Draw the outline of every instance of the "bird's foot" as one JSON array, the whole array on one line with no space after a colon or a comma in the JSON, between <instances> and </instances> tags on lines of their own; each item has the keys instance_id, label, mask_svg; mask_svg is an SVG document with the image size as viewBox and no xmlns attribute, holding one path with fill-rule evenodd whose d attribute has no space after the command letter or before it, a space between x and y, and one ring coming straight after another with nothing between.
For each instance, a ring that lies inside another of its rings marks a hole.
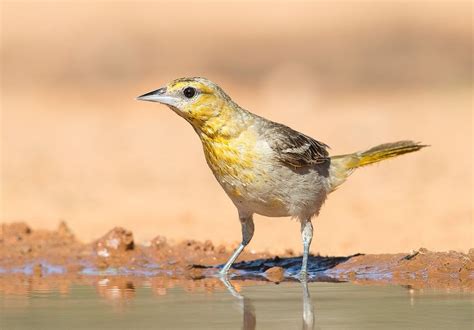
<instances>
[{"instance_id":1,"label":"bird's foot","mask_svg":"<svg viewBox=\"0 0 474 330\"><path fill-rule=\"evenodd\" d=\"M300 282L307 282L308 278L308 274L306 270L302 270L299 275L299 278Z\"/></svg>"},{"instance_id":2,"label":"bird's foot","mask_svg":"<svg viewBox=\"0 0 474 330\"><path fill-rule=\"evenodd\" d=\"M230 268L225 266L219 270L216 275L221 278L229 278L230 272L229 273Z\"/></svg>"}]
</instances>

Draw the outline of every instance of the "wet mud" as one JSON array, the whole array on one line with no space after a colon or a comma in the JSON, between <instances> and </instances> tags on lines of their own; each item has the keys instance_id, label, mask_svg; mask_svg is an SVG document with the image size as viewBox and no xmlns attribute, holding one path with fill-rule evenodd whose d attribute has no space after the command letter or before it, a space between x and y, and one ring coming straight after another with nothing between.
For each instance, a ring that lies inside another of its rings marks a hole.
<instances>
[{"instance_id":1,"label":"wet mud","mask_svg":"<svg viewBox=\"0 0 474 330\"><path fill-rule=\"evenodd\" d=\"M56 230L34 230L24 223L11 223L0 225L0 291L6 291L20 288L24 289L24 285L14 285L15 282L57 286L57 291L65 290L73 282L90 281L99 284L101 276L109 276L103 286L112 285L122 288L123 294L127 294L127 286L134 287L139 282L148 282L157 294L165 294L168 288L178 285L185 288L211 290L222 287L222 283L216 276L217 271L232 253L233 246L216 246L210 241L200 242L189 240L170 244L165 237L158 236L145 245L136 244L132 232L123 228L114 228L95 241L88 243L79 242L65 223L61 223ZM474 292L474 248L467 254L455 251L434 252L421 248L410 253L368 255L356 254L349 256L309 256L309 281L351 282L366 285L389 284L402 285L417 289L429 288L450 289ZM230 277L240 283L255 283L297 281L302 258L289 251L284 255L277 256L266 253L252 253L247 251L243 253L231 271Z\"/></svg>"}]
</instances>

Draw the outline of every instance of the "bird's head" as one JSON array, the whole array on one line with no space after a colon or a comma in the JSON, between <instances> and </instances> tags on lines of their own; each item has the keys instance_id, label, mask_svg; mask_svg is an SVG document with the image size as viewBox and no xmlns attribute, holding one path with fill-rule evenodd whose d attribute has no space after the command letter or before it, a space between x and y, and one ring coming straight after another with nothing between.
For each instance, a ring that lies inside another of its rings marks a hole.
<instances>
[{"instance_id":1,"label":"bird's head","mask_svg":"<svg viewBox=\"0 0 474 330\"><path fill-rule=\"evenodd\" d=\"M225 93L218 85L204 78L197 77L191 78L183 78L177 79L169 83L165 86L156 90L137 97L137 100L154 102L158 102L166 105L189 122L196 128L199 128L212 119L216 119L225 113L231 112L237 106Z\"/></svg>"}]
</instances>

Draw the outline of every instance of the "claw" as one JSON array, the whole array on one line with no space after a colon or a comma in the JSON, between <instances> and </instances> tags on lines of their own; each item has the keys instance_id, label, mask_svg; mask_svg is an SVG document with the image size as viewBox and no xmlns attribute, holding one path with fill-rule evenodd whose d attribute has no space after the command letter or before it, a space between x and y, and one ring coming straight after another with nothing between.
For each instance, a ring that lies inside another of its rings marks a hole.
<instances>
[{"instance_id":1,"label":"claw","mask_svg":"<svg viewBox=\"0 0 474 330\"><path fill-rule=\"evenodd\" d=\"M307 271L301 271L299 275L299 278L301 282L307 282L308 278L308 274Z\"/></svg>"}]
</instances>

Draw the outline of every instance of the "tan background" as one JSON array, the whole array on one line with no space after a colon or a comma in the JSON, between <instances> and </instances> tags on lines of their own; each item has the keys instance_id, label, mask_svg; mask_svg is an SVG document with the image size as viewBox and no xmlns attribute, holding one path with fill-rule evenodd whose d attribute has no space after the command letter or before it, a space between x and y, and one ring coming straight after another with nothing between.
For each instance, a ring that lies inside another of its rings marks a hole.
<instances>
[{"instance_id":1,"label":"tan background","mask_svg":"<svg viewBox=\"0 0 474 330\"><path fill-rule=\"evenodd\" d=\"M259 114L287 124L331 145L333 154L351 152L378 144L408 138L431 144L430 149L358 171L327 202L315 223L316 235L311 251L332 254L408 251L421 246L437 250L466 250L473 246L472 199L472 10L470 2L313 2L297 3L247 2L219 4L210 2L26 2L1 2L1 106L2 110L1 143L1 221L25 220L35 228L53 228L64 218L82 240L92 240L117 224L132 230L140 243L160 234L173 238L211 239L217 243L234 243L240 239L240 229L234 208L208 170L197 136L185 122L162 105L136 102L133 97L157 88L175 77L201 75L218 82L240 105ZM299 225L292 220L257 217L252 249L278 252L290 247L300 252Z\"/></svg>"}]
</instances>

